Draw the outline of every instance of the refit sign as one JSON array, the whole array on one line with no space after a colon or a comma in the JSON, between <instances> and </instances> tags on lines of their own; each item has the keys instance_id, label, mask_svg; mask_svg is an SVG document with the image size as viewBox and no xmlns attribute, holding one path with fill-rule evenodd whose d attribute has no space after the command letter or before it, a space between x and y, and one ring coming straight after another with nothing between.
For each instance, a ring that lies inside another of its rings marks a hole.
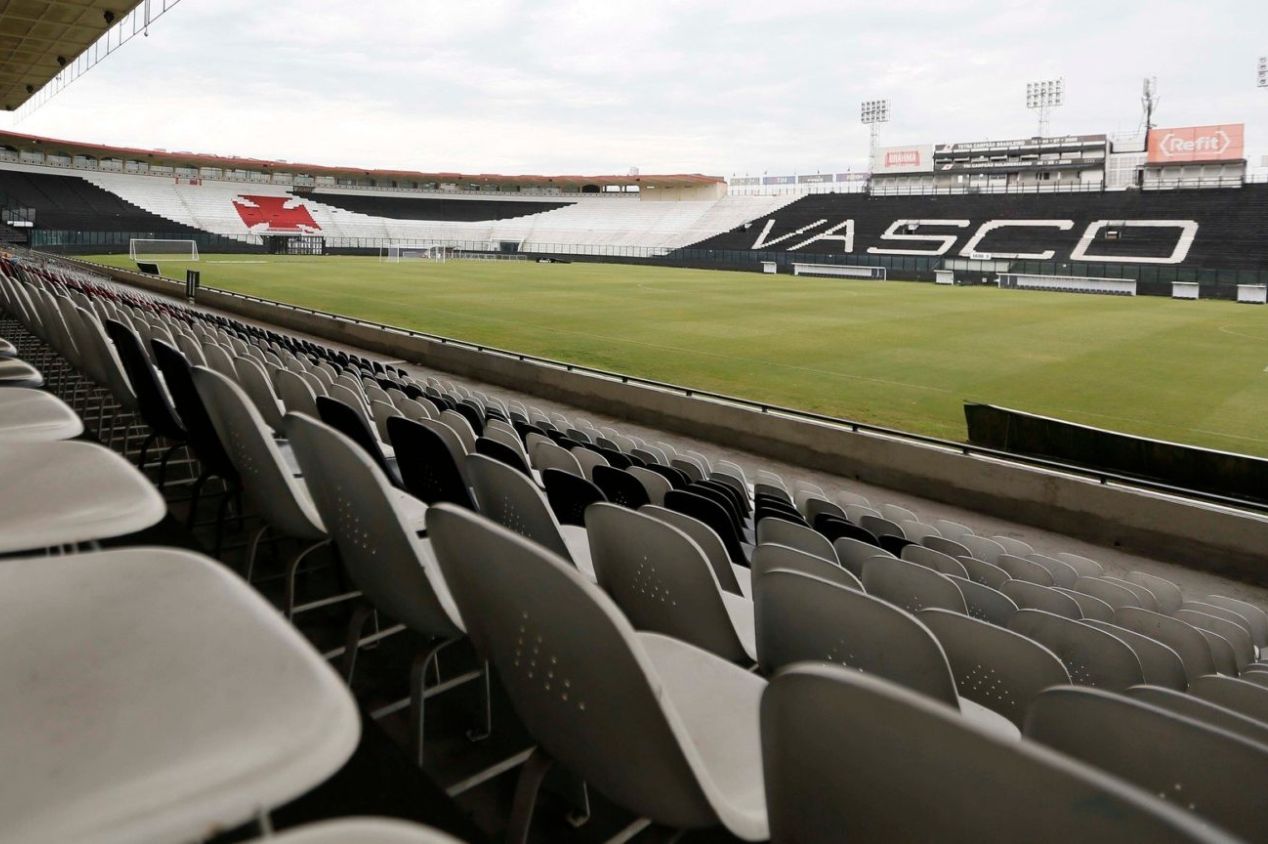
<instances>
[{"instance_id":1,"label":"refit sign","mask_svg":"<svg viewBox=\"0 0 1268 844\"><path fill-rule=\"evenodd\" d=\"M1175 128L1156 128L1150 131L1148 150L1148 162L1154 164L1165 164L1204 161L1238 160L1244 158L1244 123Z\"/></svg>"}]
</instances>

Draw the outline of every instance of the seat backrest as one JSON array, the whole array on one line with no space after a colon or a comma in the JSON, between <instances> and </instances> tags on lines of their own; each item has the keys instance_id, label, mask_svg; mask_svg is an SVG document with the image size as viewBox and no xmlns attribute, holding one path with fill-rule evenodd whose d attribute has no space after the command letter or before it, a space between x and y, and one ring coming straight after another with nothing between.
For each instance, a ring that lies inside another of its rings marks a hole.
<instances>
[{"instance_id":1,"label":"seat backrest","mask_svg":"<svg viewBox=\"0 0 1268 844\"><path fill-rule=\"evenodd\" d=\"M278 404L278 399L263 365L252 357L244 356L236 359L237 382L254 404L269 428L280 435L282 428L283 413Z\"/></svg>"},{"instance_id":2,"label":"seat backrest","mask_svg":"<svg viewBox=\"0 0 1268 844\"><path fill-rule=\"evenodd\" d=\"M956 541L967 548L972 556L990 563L996 564L999 557L1007 552L1001 544L992 539L971 534L960 535Z\"/></svg>"},{"instance_id":3,"label":"seat backrest","mask_svg":"<svg viewBox=\"0 0 1268 844\"><path fill-rule=\"evenodd\" d=\"M901 559L920 565L946 575L955 575L969 580L969 575L963 563L952 557L919 544L913 544L902 549Z\"/></svg>"},{"instance_id":4,"label":"seat backrest","mask_svg":"<svg viewBox=\"0 0 1268 844\"><path fill-rule=\"evenodd\" d=\"M520 452L500 441L484 436L476 438L475 453L489 457L515 469L527 477L531 477L530 469L521 456Z\"/></svg>"},{"instance_id":5,"label":"seat backrest","mask_svg":"<svg viewBox=\"0 0 1268 844\"><path fill-rule=\"evenodd\" d=\"M766 518L758 522L756 536L759 545L771 543L785 546L818 556L834 564L839 563L833 544L820 533L806 526L775 518Z\"/></svg>"},{"instance_id":6,"label":"seat backrest","mask_svg":"<svg viewBox=\"0 0 1268 844\"><path fill-rule=\"evenodd\" d=\"M753 554L751 576L758 580L765 572L777 569L799 572L817 577L845 587L863 591L863 585L850 571L817 555L812 554L784 545L770 543L757 546Z\"/></svg>"},{"instance_id":7,"label":"seat backrest","mask_svg":"<svg viewBox=\"0 0 1268 844\"><path fill-rule=\"evenodd\" d=\"M1154 596L1158 604L1158 611L1168 614L1173 613L1179 609L1184 599L1179 587L1171 581L1145 572L1137 571L1132 571L1127 574L1127 580L1149 590Z\"/></svg>"},{"instance_id":8,"label":"seat backrest","mask_svg":"<svg viewBox=\"0 0 1268 844\"><path fill-rule=\"evenodd\" d=\"M608 501L614 504L634 510L651 503L651 501L643 484L627 470L619 469L612 466L596 466L593 471L593 482L604 494Z\"/></svg>"},{"instance_id":9,"label":"seat backrest","mask_svg":"<svg viewBox=\"0 0 1268 844\"><path fill-rule=\"evenodd\" d=\"M863 515L858 521L859 525L878 537L889 536L906 537L901 526L891 520L879 516Z\"/></svg>"},{"instance_id":10,"label":"seat backrest","mask_svg":"<svg viewBox=\"0 0 1268 844\"><path fill-rule=\"evenodd\" d=\"M294 478L273 437L271 430L241 387L222 374L205 367L195 367L193 373L194 383L231 460L242 478L244 492L269 526L286 536L307 541L326 537L326 531L306 489Z\"/></svg>"},{"instance_id":11,"label":"seat backrest","mask_svg":"<svg viewBox=\"0 0 1268 844\"><path fill-rule=\"evenodd\" d=\"M548 502L555 516L561 524L585 526L585 512L590 505L607 500L602 491L591 481L560 469L547 468L541 472Z\"/></svg>"},{"instance_id":12,"label":"seat backrest","mask_svg":"<svg viewBox=\"0 0 1268 844\"><path fill-rule=\"evenodd\" d=\"M586 479L592 481L593 471L596 466L603 465L609 465L607 458L592 449L584 447L571 448L571 453L578 462Z\"/></svg>"},{"instance_id":13,"label":"seat backrest","mask_svg":"<svg viewBox=\"0 0 1268 844\"><path fill-rule=\"evenodd\" d=\"M1256 720L1231 709L1186 693L1157 686L1141 685L1130 688L1124 693L1129 697L1238 735L1268 747L1268 723Z\"/></svg>"},{"instance_id":14,"label":"seat backrest","mask_svg":"<svg viewBox=\"0 0 1268 844\"><path fill-rule=\"evenodd\" d=\"M1058 656L1066 666L1073 683L1116 690L1120 690L1143 682L1143 671L1134 651L1122 640L1110 634L1077 621L1039 610L1021 609L1008 624L1010 629L1042 644Z\"/></svg>"},{"instance_id":15,"label":"seat backrest","mask_svg":"<svg viewBox=\"0 0 1268 844\"><path fill-rule=\"evenodd\" d=\"M397 466L405 490L428 505L447 502L471 509L475 506L458 465L441 434L420 422L401 416L387 419L388 435L394 450Z\"/></svg>"},{"instance_id":16,"label":"seat backrest","mask_svg":"<svg viewBox=\"0 0 1268 844\"><path fill-rule=\"evenodd\" d=\"M1055 586L1055 580L1050 571L1039 563L1031 560L1005 553L999 556L993 563L1009 574L1010 578L1047 587Z\"/></svg>"},{"instance_id":17,"label":"seat backrest","mask_svg":"<svg viewBox=\"0 0 1268 844\"><path fill-rule=\"evenodd\" d=\"M938 530L941 536L953 540L957 539L961 535L975 533L972 529L967 526L960 523L944 519L935 519L932 523Z\"/></svg>"},{"instance_id":18,"label":"seat backrest","mask_svg":"<svg viewBox=\"0 0 1268 844\"><path fill-rule=\"evenodd\" d=\"M440 566L476 642L494 666L518 716L532 737L548 754L622 807L672 826L687 828L714 824L718 820L701 791L679 739L669 702L657 693L659 681L633 627L613 601L558 556L483 517L440 504L427 512L427 528Z\"/></svg>"},{"instance_id":19,"label":"seat backrest","mask_svg":"<svg viewBox=\"0 0 1268 844\"><path fill-rule=\"evenodd\" d=\"M1000 586L1000 591L1014 601L1020 608L1041 610L1071 619L1082 619L1082 611L1078 603L1068 595L1053 588L1025 580L1011 579Z\"/></svg>"},{"instance_id":20,"label":"seat backrest","mask_svg":"<svg viewBox=\"0 0 1268 844\"><path fill-rule=\"evenodd\" d=\"M708 525L718 535L732 563L739 565L747 565L748 561L745 555L731 517L721 505L711 499L692 491L675 489L665 495L665 507L697 519Z\"/></svg>"},{"instance_id":21,"label":"seat backrest","mask_svg":"<svg viewBox=\"0 0 1268 844\"><path fill-rule=\"evenodd\" d=\"M1216 665L1209 646L1199 630L1187 622L1170 616L1134 607L1124 607L1115 613L1114 622L1124 628L1149 637L1166 645L1176 652L1185 668L1186 679L1190 682L1201 676L1216 673Z\"/></svg>"},{"instance_id":22,"label":"seat backrest","mask_svg":"<svg viewBox=\"0 0 1268 844\"><path fill-rule=\"evenodd\" d=\"M184 439L185 433L146 353L136 332L119 322L111 320L106 323L105 329L112 341L137 396L138 406L144 420L155 432L172 439Z\"/></svg>"},{"instance_id":23,"label":"seat backrest","mask_svg":"<svg viewBox=\"0 0 1268 844\"><path fill-rule=\"evenodd\" d=\"M367 454L387 477L392 477L377 435L368 425L363 414L342 400L325 396L317 396L316 403L319 415L322 422L340 432L363 448Z\"/></svg>"},{"instance_id":24,"label":"seat backrest","mask_svg":"<svg viewBox=\"0 0 1268 844\"><path fill-rule=\"evenodd\" d=\"M285 418L286 433L305 476L307 486L321 518L336 545L349 577L367 600L391 618L428 637L451 637L461 633L454 608L445 606L431 580L440 577L431 563L422 553L385 475L358 444L333 428L307 415L289 413Z\"/></svg>"},{"instance_id":25,"label":"seat backrest","mask_svg":"<svg viewBox=\"0 0 1268 844\"><path fill-rule=\"evenodd\" d=\"M1175 617L1185 621L1201 629L1217 634L1229 642L1233 649L1235 659L1239 670L1255 659L1256 651L1244 622L1230 620L1203 609L1182 608L1176 612Z\"/></svg>"},{"instance_id":26,"label":"seat backrest","mask_svg":"<svg viewBox=\"0 0 1268 844\"><path fill-rule=\"evenodd\" d=\"M237 382L238 377L237 368L230 353L217 343L208 341L202 344L203 355L207 363L207 367Z\"/></svg>"},{"instance_id":27,"label":"seat backrest","mask_svg":"<svg viewBox=\"0 0 1268 844\"><path fill-rule=\"evenodd\" d=\"M956 558L974 556L971 550L958 541L939 536L926 536L920 543L924 546Z\"/></svg>"},{"instance_id":28,"label":"seat backrest","mask_svg":"<svg viewBox=\"0 0 1268 844\"><path fill-rule=\"evenodd\" d=\"M724 545L716 532L705 523L691 516L657 505L651 504L640 508L640 512L661 520L675 527L689 536L704 553L712 568L718 583L722 589L735 595L744 595Z\"/></svg>"},{"instance_id":29,"label":"seat backrest","mask_svg":"<svg viewBox=\"0 0 1268 844\"><path fill-rule=\"evenodd\" d=\"M1105 581L1122 587L1135 595L1141 607L1155 611L1160 610L1157 598L1151 590L1137 583L1110 575L1101 575Z\"/></svg>"},{"instance_id":30,"label":"seat backrest","mask_svg":"<svg viewBox=\"0 0 1268 844\"><path fill-rule=\"evenodd\" d=\"M1254 643L1261 648L1268 646L1268 612L1256 606L1245 601L1218 595L1208 595L1201 599L1202 603L1220 607L1237 613L1245 619L1249 627ZM1167 607L1173 602L1169 598L1167 604L1163 606L1163 610L1169 612L1175 612ZM1164 600L1160 594L1159 598L1160 603Z\"/></svg>"},{"instance_id":31,"label":"seat backrest","mask_svg":"<svg viewBox=\"0 0 1268 844\"><path fill-rule=\"evenodd\" d=\"M1129 590L1122 586L1105 580L1099 577L1080 576L1073 587L1074 590L1099 598L1112 606L1116 611L1123 607L1142 607L1139 599Z\"/></svg>"},{"instance_id":32,"label":"seat backrest","mask_svg":"<svg viewBox=\"0 0 1268 844\"><path fill-rule=\"evenodd\" d=\"M721 598L707 559L687 534L658 519L617 504L598 503L586 509L585 522L597 582L616 603L636 629L668 635L701 648L733 663L750 663Z\"/></svg>"},{"instance_id":33,"label":"seat backrest","mask_svg":"<svg viewBox=\"0 0 1268 844\"><path fill-rule=\"evenodd\" d=\"M1072 588L1080 575L1078 571L1067 562L1048 556L1040 554L1029 554L1023 558L1038 564L1048 571L1053 580L1055 586L1068 589Z\"/></svg>"},{"instance_id":34,"label":"seat backrest","mask_svg":"<svg viewBox=\"0 0 1268 844\"><path fill-rule=\"evenodd\" d=\"M465 459L467 479L473 491L478 512L488 518L543 546L548 550L566 560L573 561L561 534L559 525L542 491L524 474L502 462L481 454L469 454Z\"/></svg>"},{"instance_id":35,"label":"seat backrest","mask_svg":"<svg viewBox=\"0 0 1268 844\"><path fill-rule=\"evenodd\" d=\"M1070 684L1069 674L1059 658L1039 643L999 626L946 610L930 609L917 613L917 618L929 628L943 647L955 678L959 694L1006 717L1020 728L1023 724L1029 704L1043 690L1051 686Z\"/></svg>"},{"instance_id":36,"label":"seat backrest","mask_svg":"<svg viewBox=\"0 0 1268 844\"><path fill-rule=\"evenodd\" d=\"M926 608L940 608L967 614L967 607L963 595L955 583L946 576L921 566L902 560L875 557L864 562L862 581L868 593L913 613Z\"/></svg>"},{"instance_id":37,"label":"seat backrest","mask_svg":"<svg viewBox=\"0 0 1268 844\"><path fill-rule=\"evenodd\" d=\"M316 403L316 394L309 383L299 374L288 369L277 371L275 378L275 384L279 397L282 401L287 412L300 413L318 418L319 414Z\"/></svg>"},{"instance_id":38,"label":"seat backrest","mask_svg":"<svg viewBox=\"0 0 1268 844\"><path fill-rule=\"evenodd\" d=\"M548 469L558 469L584 479L585 475L576 457L569 451L549 441L535 443L532 447L532 462L534 467L540 471Z\"/></svg>"},{"instance_id":39,"label":"seat backrest","mask_svg":"<svg viewBox=\"0 0 1268 844\"><path fill-rule=\"evenodd\" d=\"M205 470L224 478L236 480L237 475L193 382L191 367L182 353L162 341L152 341L158 365L163 374L165 383L185 429L189 436L189 440Z\"/></svg>"},{"instance_id":40,"label":"seat backrest","mask_svg":"<svg viewBox=\"0 0 1268 844\"><path fill-rule=\"evenodd\" d=\"M958 695L946 657L936 639L916 617L878 598L802 572L771 568L755 578L753 585L758 663L767 676L788 665L809 659L831 662L878 675L958 709Z\"/></svg>"},{"instance_id":41,"label":"seat backrest","mask_svg":"<svg viewBox=\"0 0 1268 844\"><path fill-rule=\"evenodd\" d=\"M876 557L894 556L876 545L847 537L839 537L833 543L833 547L842 566L861 579L864 561Z\"/></svg>"},{"instance_id":42,"label":"seat backrest","mask_svg":"<svg viewBox=\"0 0 1268 844\"><path fill-rule=\"evenodd\" d=\"M976 619L1005 627L1019 608L1016 602L1002 592L980 583L954 575L945 575L952 579L963 595L969 616Z\"/></svg>"},{"instance_id":43,"label":"seat backrest","mask_svg":"<svg viewBox=\"0 0 1268 844\"><path fill-rule=\"evenodd\" d=\"M1268 689L1250 682L1233 677L1211 674L1194 679L1190 684L1189 693L1204 700L1227 708L1264 723L1268 723Z\"/></svg>"},{"instance_id":44,"label":"seat backrest","mask_svg":"<svg viewBox=\"0 0 1268 844\"><path fill-rule=\"evenodd\" d=\"M1104 568L1099 562L1079 555L1063 552L1052 554L1053 557L1067 563L1076 569L1080 576L1097 577L1104 573Z\"/></svg>"},{"instance_id":45,"label":"seat backrest","mask_svg":"<svg viewBox=\"0 0 1268 844\"><path fill-rule=\"evenodd\" d=\"M1187 688L1187 677L1184 665L1179 656L1172 648L1157 640L1127 628L1112 623L1091 619L1083 619L1084 623L1111 634L1122 640L1132 648L1141 664L1145 683L1152 685L1183 691Z\"/></svg>"},{"instance_id":46,"label":"seat backrest","mask_svg":"<svg viewBox=\"0 0 1268 844\"><path fill-rule=\"evenodd\" d=\"M1061 687L1042 692L1032 705L1025 724L1025 736L1158 794L1163 794L1224 829L1251 839L1264 836L1263 793L1247 783L1263 782L1268 766L1268 748L1226 731L1141 701L1093 689Z\"/></svg>"},{"instance_id":47,"label":"seat backrest","mask_svg":"<svg viewBox=\"0 0 1268 844\"><path fill-rule=\"evenodd\" d=\"M663 507L664 496L673 488L671 483L663 476L656 472L640 466L633 466L626 470L642 484L651 504Z\"/></svg>"},{"instance_id":48,"label":"seat backrest","mask_svg":"<svg viewBox=\"0 0 1268 844\"><path fill-rule=\"evenodd\" d=\"M1115 612L1113 607L1096 597L1070 589L1057 586L1054 589L1071 598L1078 604L1084 618L1113 622L1115 617Z\"/></svg>"},{"instance_id":49,"label":"seat backrest","mask_svg":"<svg viewBox=\"0 0 1268 844\"><path fill-rule=\"evenodd\" d=\"M964 566L970 579L998 590L1007 582L1011 580L1007 572L995 565L970 556L961 556L956 559Z\"/></svg>"},{"instance_id":50,"label":"seat backrest","mask_svg":"<svg viewBox=\"0 0 1268 844\"><path fill-rule=\"evenodd\" d=\"M948 708L876 677L820 663L793 666L770 682L762 702L763 763L771 841L804 844L835 844L841 841L1075 841L1104 843L1121 841L1228 842L1232 839L1143 790L1034 743L1002 740L977 728Z\"/></svg>"},{"instance_id":51,"label":"seat backrest","mask_svg":"<svg viewBox=\"0 0 1268 844\"><path fill-rule=\"evenodd\" d=\"M468 454L475 453L477 435L467 416L455 410L445 410L440 415L440 420L452 428L462 442ZM469 407L468 412L472 412Z\"/></svg>"}]
</instances>

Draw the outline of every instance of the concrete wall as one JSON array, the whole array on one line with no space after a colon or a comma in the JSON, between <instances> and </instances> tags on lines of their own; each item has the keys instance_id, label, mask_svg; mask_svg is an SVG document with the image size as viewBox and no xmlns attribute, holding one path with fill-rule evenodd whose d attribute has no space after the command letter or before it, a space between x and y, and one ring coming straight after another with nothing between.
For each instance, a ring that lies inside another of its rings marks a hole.
<instances>
[{"instance_id":1,"label":"concrete wall","mask_svg":"<svg viewBox=\"0 0 1268 844\"><path fill-rule=\"evenodd\" d=\"M976 455L954 445L939 446L888 435L854 430L847 424L833 424L574 370L475 347L210 291L200 291L199 304L365 350L642 424L699 438L775 459L859 480L1106 545L1268 586L1268 516L1254 515ZM118 280L164 294L183 296L183 285L118 270L111 274Z\"/></svg>"}]
</instances>

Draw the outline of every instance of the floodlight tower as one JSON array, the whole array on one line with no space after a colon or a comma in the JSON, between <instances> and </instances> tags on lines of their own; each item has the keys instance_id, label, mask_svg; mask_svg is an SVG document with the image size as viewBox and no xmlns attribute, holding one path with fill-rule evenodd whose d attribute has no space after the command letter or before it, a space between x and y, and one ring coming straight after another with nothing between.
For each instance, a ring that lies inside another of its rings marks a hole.
<instances>
[{"instance_id":1,"label":"floodlight tower","mask_svg":"<svg viewBox=\"0 0 1268 844\"><path fill-rule=\"evenodd\" d=\"M1264 88L1268 88L1268 56L1261 56L1258 60L1257 81L1258 87Z\"/></svg>"},{"instance_id":2,"label":"floodlight tower","mask_svg":"<svg viewBox=\"0 0 1268 844\"><path fill-rule=\"evenodd\" d=\"M888 122L890 114L890 101L886 99L862 100L860 116L861 123L870 127L869 171L871 167L871 162L875 160L878 147L878 136L880 124Z\"/></svg>"},{"instance_id":3,"label":"floodlight tower","mask_svg":"<svg viewBox=\"0 0 1268 844\"><path fill-rule=\"evenodd\" d=\"M1038 109L1038 135L1041 139L1046 135L1048 127L1050 109L1063 105L1064 99L1064 81L1062 77L1057 79L1028 82L1026 88L1026 105L1028 109Z\"/></svg>"}]
</instances>

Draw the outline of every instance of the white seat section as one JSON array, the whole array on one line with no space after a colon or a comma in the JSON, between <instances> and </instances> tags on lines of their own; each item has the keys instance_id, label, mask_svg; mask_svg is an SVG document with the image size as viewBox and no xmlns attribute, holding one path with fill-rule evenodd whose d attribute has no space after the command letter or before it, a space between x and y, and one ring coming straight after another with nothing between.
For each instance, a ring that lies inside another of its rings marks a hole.
<instances>
[{"instance_id":1,"label":"white seat section","mask_svg":"<svg viewBox=\"0 0 1268 844\"><path fill-rule=\"evenodd\" d=\"M324 186L301 198L282 185L205 180L200 184L177 184L168 177L96 171L75 174L133 204L178 223L247 242L258 243L271 226L284 225L288 233L322 234L330 246L355 239L409 241L445 241L482 249L497 241L519 241L523 251L597 253L616 247L640 248L663 252L698 242L769 214L796 200L797 196L727 196L714 200L642 201L636 194L623 197L544 197L541 213L488 221L409 220L379 217L347 211L332 204L339 193L368 194ZM445 194L446 201L464 202L462 195ZM42 170L28 165L14 165L14 169ZM535 198L516 195L514 200L524 202ZM474 198L488 202L490 198L483 195ZM330 203L322 202L323 195L332 198Z\"/></svg>"},{"instance_id":2,"label":"white seat section","mask_svg":"<svg viewBox=\"0 0 1268 844\"><path fill-rule=\"evenodd\" d=\"M15 440L64 440L79 436L84 430L82 421L65 402L48 392L32 388L12 387L0 391L0 441Z\"/></svg>"},{"instance_id":3,"label":"white seat section","mask_svg":"<svg viewBox=\"0 0 1268 844\"><path fill-rule=\"evenodd\" d=\"M102 446L82 441L42 442L0 442L0 477L6 481L0 491L0 554L123 536L148 528L160 521L166 512L166 503L152 484L123 457Z\"/></svg>"},{"instance_id":4,"label":"white seat section","mask_svg":"<svg viewBox=\"0 0 1268 844\"><path fill-rule=\"evenodd\" d=\"M9 559L0 564L0 640L25 644L0 650L0 675L22 681L0 684L0 767L8 773L0 793L0 841L180 842L199 840L302 794L340 768L359 741L360 721L353 699L333 671L277 611L219 563L191 552L147 547L53 557ZM49 607L71 622L50 624Z\"/></svg>"}]
</instances>

